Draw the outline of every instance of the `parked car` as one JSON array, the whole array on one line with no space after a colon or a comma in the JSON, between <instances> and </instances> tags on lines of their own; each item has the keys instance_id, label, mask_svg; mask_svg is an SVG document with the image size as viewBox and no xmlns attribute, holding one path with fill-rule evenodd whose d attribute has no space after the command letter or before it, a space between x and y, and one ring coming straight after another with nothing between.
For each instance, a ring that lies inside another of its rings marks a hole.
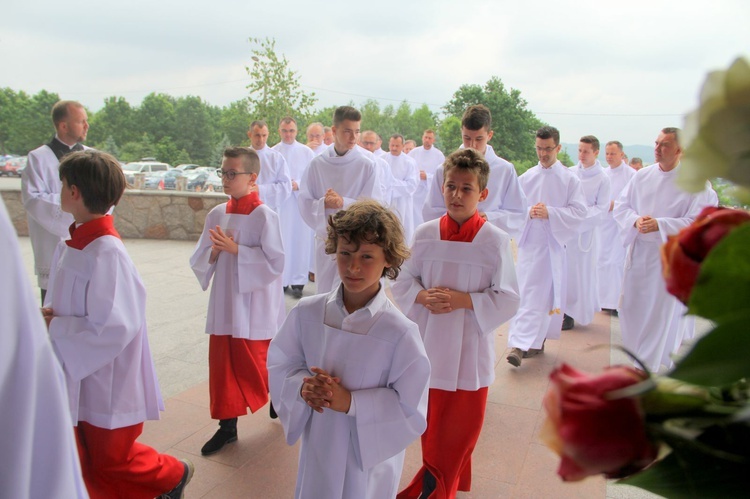
<instances>
[{"instance_id":1,"label":"parked car","mask_svg":"<svg viewBox=\"0 0 750 499\"><path fill-rule=\"evenodd\" d=\"M28 161L27 156L23 156L19 157L12 157L0 165L0 175L11 176L20 176Z\"/></svg>"},{"instance_id":2,"label":"parked car","mask_svg":"<svg viewBox=\"0 0 750 499\"><path fill-rule=\"evenodd\" d=\"M223 187L221 179L216 174L216 168L210 167L199 167L192 173L188 174L187 190L202 191L210 191L223 192Z\"/></svg>"},{"instance_id":3,"label":"parked car","mask_svg":"<svg viewBox=\"0 0 750 499\"><path fill-rule=\"evenodd\" d=\"M146 174L144 181L143 189L158 189L165 175L170 172L166 171L158 171Z\"/></svg>"},{"instance_id":4,"label":"parked car","mask_svg":"<svg viewBox=\"0 0 750 499\"><path fill-rule=\"evenodd\" d=\"M200 168L200 165L194 164L181 164L175 167L176 170L187 171L196 170L194 169Z\"/></svg>"},{"instance_id":5,"label":"parked car","mask_svg":"<svg viewBox=\"0 0 750 499\"><path fill-rule=\"evenodd\" d=\"M141 161L139 162L132 162L128 163L123 166L123 172L125 173L126 179L129 184L133 184L135 177L134 178L135 173L150 173L160 171L167 171L172 167L166 163L147 161Z\"/></svg>"},{"instance_id":6,"label":"parked car","mask_svg":"<svg viewBox=\"0 0 750 499\"><path fill-rule=\"evenodd\" d=\"M177 186L177 178L184 177L188 176L188 172L176 168L165 172L161 180L160 184L158 188L164 190L176 190Z\"/></svg>"}]
</instances>

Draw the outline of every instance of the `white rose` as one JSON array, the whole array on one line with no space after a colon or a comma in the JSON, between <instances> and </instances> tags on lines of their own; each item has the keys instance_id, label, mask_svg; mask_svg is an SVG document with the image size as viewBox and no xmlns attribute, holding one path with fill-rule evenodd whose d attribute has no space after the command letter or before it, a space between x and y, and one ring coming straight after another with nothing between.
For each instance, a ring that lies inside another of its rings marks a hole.
<instances>
[{"instance_id":1,"label":"white rose","mask_svg":"<svg viewBox=\"0 0 750 499\"><path fill-rule=\"evenodd\" d=\"M678 183L689 192L697 192L705 188L706 180L717 177L725 178L737 185L742 192L737 193L747 201L750 191L750 65L745 58L737 58L727 71L717 71L709 73L701 91L699 108L686 116L682 140L684 152L678 177Z\"/></svg>"}]
</instances>

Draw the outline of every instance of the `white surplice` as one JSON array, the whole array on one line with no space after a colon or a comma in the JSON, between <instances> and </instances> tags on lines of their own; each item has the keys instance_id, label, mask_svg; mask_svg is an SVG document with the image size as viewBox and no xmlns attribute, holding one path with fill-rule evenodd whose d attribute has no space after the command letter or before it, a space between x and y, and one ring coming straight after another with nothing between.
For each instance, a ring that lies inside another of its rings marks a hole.
<instances>
[{"instance_id":1,"label":"white surplice","mask_svg":"<svg viewBox=\"0 0 750 499\"><path fill-rule=\"evenodd\" d=\"M329 293L302 299L291 312L269 347L268 365L271 396L284 428L287 443L291 445L301 438L299 464L295 497L303 499L336 498L357 498L370 499L393 498L397 492L404 460L405 448L423 433L426 427L427 396L430 372L430 366L416 325L407 319L387 298L382 285L376 296L363 308L348 315L344 306L340 287ZM310 370L314 365L341 379L341 384L352 393L352 404L348 415L325 408L323 413L314 412L300 396L303 378L313 375Z\"/></svg>"},{"instance_id":2,"label":"white surplice","mask_svg":"<svg viewBox=\"0 0 750 499\"><path fill-rule=\"evenodd\" d=\"M523 229L528 210L525 196L520 187L517 174L513 165L507 161L497 156L491 146L487 144L484 156L490 167L490 173L487 186L488 192L487 198L478 204L478 210L486 215L488 221L506 232L514 238L519 237ZM423 207L423 219L427 221L437 219L447 212L442 192L443 178L443 170L442 166L436 170L429 193Z\"/></svg>"},{"instance_id":3,"label":"white surplice","mask_svg":"<svg viewBox=\"0 0 750 499\"><path fill-rule=\"evenodd\" d=\"M344 209L359 199L370 199L383 200L378 169L374 158L363 153L356 147L342 156L337 155L334 147L329 147L323 154L316 156L303 176L298 199L300 212L304 220L315 231L315 256L316 282L318 293L328 293L340 282L333 255L326 255L324 250L327 237L327 227L328 217L340 210L325 208L325 194L330 187L343 198Z\"/></svg>"},{"instance_id":4,"label":"white surplice","mask_svg":"<svg viewBox=\"0 0 750 499\"><path fill-rule=\"evenodd\" d=\"M667 291L662 275L660 248L669 235L674 235L693 221L704 207L715 204L716 196L710 186L700 193L692 194L681 190L674 182L680 165L665 173L658 163L640 169L625 188L615 204L614 217L620 229L621 240L627 248L627 252L619 314L623 344L655 373L663 365L669 368L673 365L670 355L678 349L684 337L693 337L694 319L685 317L686 307ZM657 220L659 231L641 234L634 226L638 217L649 216Z\"/></svg>"},{"instance_id":5,"label":"white surplice","mask_svg":"<svg viewBox=\"0 0 750 499\"><path fill-rule=\"evenodd\" d=\"M284 267L284 250L278 216L268 206L261 204L248 215L226 213L226 203L213 208L207 216L203 232L190 259L190 264L203 290L207 289L213 276L215 284L211 286L205 333L209 334L224 335L251 340L272 339L285 317L285 305L281 280ZM209 263L212 243L207 229L214 229L218 225L240 246L238 255L221 252L213 264Z\"/></svg>"},{"instance_id":6,"label":"white surplice","mask_svg":"<svg viewBox=\"0 0 750 499\"><path fill-rule=\"evenodd\" d=\"M444 154L437 148L433 145L431 148L427 149L422 146L417 147L408 153L409 157L415 160L418 170L425 172L426 178L424 181L420 177L418 188L414 195L414 221L415 227L421 225L424 221L422 210L435 174L438 168L442 166L445 160Z\"/></svg>"},{"instance_id":7,"label":"white surplice","mask_svg":"<svg viewBox=\"0 0 750 499\"><path fill-rule=\"evenodd\" d=\"M558 161L549 168L543 168L539 163L518 178L530 208L541 202L546 205L549 219L528 219L518 243L518 255L517 268L521 300L520 307L510 326L508 346L526 351L530 348L541 348L545 338L559 339L565 302L566 267L565 246L577 239L577 229L586 214L586 200L580 181L569 169Z\"/></svg>"},{"instance_id":8,"label":"white surplice","mask_svg":"<svg viewBox=\"0 0 750 499\"><path fill-rule=\"evenodd\" d=\"M392 291L396 302L409 318L418 324L432 367L430 387L447 391L464 390L474 391L490 385L494 381L495 353L495 330L515 314L519 305L519 294L509 235L491 224L484 223L471 242L445 241L440 239L439 219L422 224L416 230L410 258L403 265L400 275L392 285ZM458 309L446 314L431 314L425 306L415 303L418 292L434 287L445 287L470 294L474 310Z\"/></svg>"},{"instance_id":9,"label":"white surplice","mask_svg":"<svg viewBox=\"0 0 750 499\"><path fill-rule=\"evenodd\" d=\"M312 150L314 154L316 156L324 152L329 146L324 143L319 144L316 148Z\"/></svg>"},{"instance_id":10,"label":"white surplice","mask_svg":"<svg viewBox=\"0 0 750 499\"><path fill-rule=\"evenodd\" d=\"M304 221L300 213L298 202L299 190L293 190L291 194L282 205L279 212L282 236L286 257L282 282L284 286L295 285L305 285L308 281L308 275L311 265L310 259L314 241L314 234L312 230ZM307 169L315 154L310 148L294 140L292 144L281 142L272 148L283 155L290 172L291 180L300 184L303 174Z\"/></svg>"},{"instance_id":11,"label":"white surplice","mask_svg":"<svg viewBox=\"0 0 750 499\"><path fill-rule=\"evenodd\" d=\"M59 242L69 237L68 227L73 223L73 216L62 211L60 205L60 195L62 184L59 175L59 162L51 148L45 144L28 153L28 163L22 174L21 193L29 228L29 235L34 253L35 271L40 289L47 289L52 256Z\"/></svg>"},{"instance_id":12,"label":"white surplice","mask_svg":"<svg viewBox=\"0 0 750 499\"><path fill-rule=\"evenodd\" d=\"M146 292L142 281L121 240L115 236L105 235L96 239L80 251L60 242L54 256L45 306L53 308L55 316L49 325L49 335L66 377L72 422L84 421L100 428L115 429L159 419L159 411L164 409L148 341L146 321Z\"/></svg>"},{"instance_id":13,"label":"white surplice","mask_svg":"<svg viewBox=\"0 0 750 499\"><path fill-rule=\"evenodd\" d=\"M389 153L384 158L389 167L392 177L390 188L390 207L394 211L401 221L404 229L405 241L410 242L416 227L414 223L413 214L414 209L413 198L419 184L419 174L416 163L410 157L403 153L396 156Z\"/></svg>"},{"instance_id":14,"label":"white surplice","mask_svg":"<svg viewBox=\"0 0 750 499\"><path fill-rule=\"evenodd\" d=\"M580 162L569 170L578 176L586 198L587 212L578 229L577 237L566 246L567 273L566 304L563 312L582 325L587 325L592 322L595 314L601 309L598 293L598 275L597 268L600 240L600 228L609 209L610 203L610 181L598 159L592 167L584 168Z\"/></svg>"},{"instance_id":15,"label":"white surplice","mask_svg":"<svg viewBox=\"0 0 750 499\"><path fill-rule=\"evenodd\" d=\"M611 309L617 309L619 305L619 298L621 293L625 259L625 249L620 239L619 228L613 216L613 212L608 209L600 230L600 246L598 262L598 283L599 301L602 308ZM620 165L614 168L604 168L604 172L610 178L610 201L616 200L629 181L635 175L636 171L623 161Z\"/></svg>"},{"instance_id":16,"label":"white surplice","mask_svg":"<svg viewBox=\"0 0 750 499\"><path fill-rule=\"evenodd\" d=\"M283 156L278 152L265 145L263 148L255 150L259 156L261 168L257 180L260 200L278 214L284 202L290 197L292 189L290 173L289 168Z\"/></svg>"},{"instance_id":17,"label":"white surplice","mask_svg":"<svg viewBox=\"0 0 750 499\"><path fill-rule=\"evenodd\" d=\"M39 310L38 301L26 276L16 233L10 221L4 203L0 200L0 281L8 292L0 305L0 413L0 418L5 428L0 434L0 497L15 498L89 498L82 477L68 402L64 375L50 345L45 325Z\"/></svg>"}]
</instances>

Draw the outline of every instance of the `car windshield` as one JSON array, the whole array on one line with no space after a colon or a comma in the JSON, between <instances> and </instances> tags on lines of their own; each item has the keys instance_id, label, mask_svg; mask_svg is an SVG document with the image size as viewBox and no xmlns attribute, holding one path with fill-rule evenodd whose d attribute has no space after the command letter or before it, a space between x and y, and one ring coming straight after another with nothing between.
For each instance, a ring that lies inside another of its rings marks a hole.
<instances>
[{"instance_id":1,"label":"car windshield","mask_svg":"<svg viewBox=\"0 0 750 499\"><path fill-rule=\"evenodd\" d=\"M140 171L142 166L142 163L128 163L123 166L123 170L130 171Z\"/></svg>"}]
</instances>

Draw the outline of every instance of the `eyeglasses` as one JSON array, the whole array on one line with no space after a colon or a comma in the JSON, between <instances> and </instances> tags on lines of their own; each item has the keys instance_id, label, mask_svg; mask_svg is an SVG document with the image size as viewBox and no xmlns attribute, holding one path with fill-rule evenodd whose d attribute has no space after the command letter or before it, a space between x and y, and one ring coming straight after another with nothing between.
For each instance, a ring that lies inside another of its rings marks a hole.
<instances>
[{"instance_id":1,"label":"eyeglasses","mask_svg":"<svg viewBox=\"0 0 750 499\"><path fill-rule=\"evenodd\" d=\"M557 146L551 147L538 147L537 145L536 150L538 152L550 153L553 152L556 148L557 150Z\"/></svg>"},{"instance_id":2,"label":"eyeglasses","mask_svg":"<svg viewBox=\"0 0 750 499\"><path fill-rule=\"evenodd\" d=\"M226 170L218 169L216 172L217 176L221 178L225 177L230 181L234 180L237 175L248 174L248 175L253 173L249 172L238 172L234 170L224 171Z\"/></svg>"}]
</instances>

